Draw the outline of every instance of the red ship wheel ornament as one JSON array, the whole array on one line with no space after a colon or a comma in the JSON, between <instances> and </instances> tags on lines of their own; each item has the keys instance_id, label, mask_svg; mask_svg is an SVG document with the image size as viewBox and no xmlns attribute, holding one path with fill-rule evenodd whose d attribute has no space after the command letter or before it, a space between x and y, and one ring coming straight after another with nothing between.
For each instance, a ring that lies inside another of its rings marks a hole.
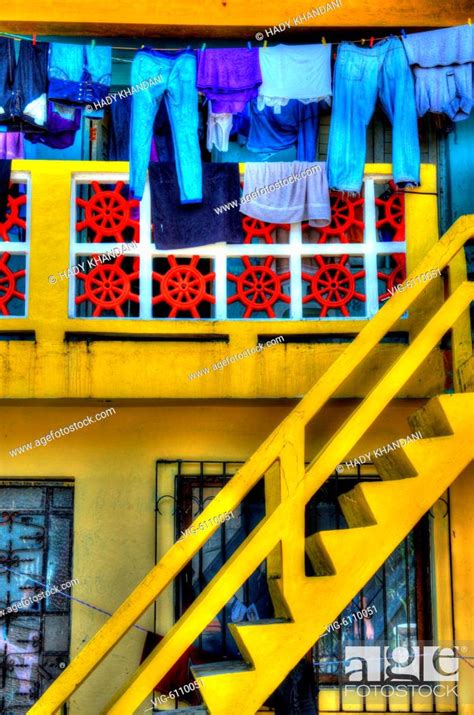
<instances>
[{"instance_id":1,"label":"red ship wheel ornament","mask_svg":"<svg viewBox=\"0 0 474 715\"><path fill-rule=\"evenodd\" d=\"M386 199L376 198L375 202L377 207L381 207L385 215L380 219L376 221L376 228L379 229L388 226L393 230L393 241L405 241L405 201L403 192L398 191L395 183L391 179L389 186L393 193Z\"/></svg>"},{"instance_id":2,"label":"red ship wheel ornament","mask_svg":"<svg viewBox=\"0 0 474 715\"><path fill-rule=\"evenodd\" d=\"M215 273L211 272L205 275L197 268L200 256L193 256L189 264L178 264L174 255L169 255L168 260L171 268L163 275L153 271L153 278L160 283L160 294L152 299L153 306L164 301L172 308L169 314L170 319L176 317L178 312L187 311L195 318L199 318L198 305L203 301L215 304L215 297L207 292L207 284L215 279Z\"/></svg>"},{"instance_id":3,"label":"red ship wheel ornament","mask_svg":"<svg viewBox=\"0 0 474 715\"><path fill-rule=\"evenodd\" d=\"M23 269L16 271L12 271L7 264L10 257L9 253L3 253L0 259L0 313L5 316L10 315L8 308L8 304L11 299L15 297L25 301L25 294L21 292L17 289L17 280L25 275L26 271Z\"/></svg>"},{"instance_id":4,"label":"red ship wheel ornament","mask_svg":"<svg viewBox=\"0 0 474 715\"><path fill-rule=\"evenodd\" d=\"M20 207L26 203L27 199L26 195L22 194L17 197L8 196L7 213L5 222L0 223L0 239L4 241L10 241L9 231L15 226L26 230L26 221L20 217Z\"/></svg>"},{"instance_id":5,"label":"red ship wheel ornament","mask_svg":"<svg viewBox=\"0 0 474 715\"><path fill-rule=\"evenodd\" d=\"M93 181L91 185L94 193L88 201L77 196L76 204L84 209L84 219L75 225L78 232L88 228L95 233L94 243L101 242L106 237L114 237L117 242L124 242L123 233L127 227L131 227L134 233L133 240L139 241L139 222L131 218L131 209L140 205L139 201L134 199L128 200L121 193L124 186L123 180L118 182L113 190L103 190L97 181Z\"/></svg>"},{"instance_id":6,"label":"red ship wheel ornament","mask_svg":"<svg viewBox=\"0 0 474 715\"><path fill-rule=\"evenodd\" d=\"M339 236L340 241L345 243L349 242L346 233L351 227L364 228L364 221L356 217L356 209L363 206L364 202L364 198L352 199L344 197L342 192L330 191L331 211L331 222L329 226L323 227L317 229L321 237L318 242L321 243L326 243L328 237L333 236Z\"/></svg>"},{"instance_id":7,"label":"red ship wheel ornament","mask_svg":"<svg viewBox=\"0 0 474 715\"><path fill-rule=\"evenodd\" d=\"M274 242L271 232L278 228L282 228L288 230L290 229L290 224L285 224L267 223L261 220L249 217L250 216L243 216L242 221L242 225L245 236L243 243L250 244L253 238L263 238L266 244L273 244Z\"/></svg>"},{"instance_id":8,"label":"red ship wheel ornament","mask_svg":"<svg viewBox=\"0 0 474 715\"><path fill-rule=\"evenodd\" d=\"M379 296L379 302L382 302L388 299L393 294L388 291L393 291L393 289L404 281L406 277L406 258L404 254L393 254L392 257L396 264L389 274L384 273L380 271L378 273L378 278L385 281L387 290Z\"/></svg>"},{"instance_id":9,"label":"red ship wheel ornament","mask_svg":"<svg viewBox=\"0 0 474 715\"><path fill-rule=\"evenodd\" d=\"M347 256L341 256L340 261L326 264L321 256L314 256L320 267L314 275L302 272L302 278L310 283L310 293L303 298L303 305L314 299L322 308L320 317L326 317L329 309L338 309L345 317L350 316L346 305L355 299L365 302L365 296L356 290L356 280L365 277L365 269L353 274L345 264L348 260Z\"/></svg>"},{"instance_id":10,"label":"red ship wheel ornament","mask_svg":"<svg viewBox=\"0 0 474 715\"><path fill-rule=\"evenodd\" d=\"M121 255L112 264L95 266L88 274L78 272L76 276L84 281L84 293L75 298L76 305L88 300L94 305L93 317L99 317L103 311L114 311L117 317L125 317L121 306L127 301L139 302L139 296L132 292L131 282L139 278L138 259L133 259L133 273L127 273L121 265L125 257Z\"/></svg>"},{"instance_id":11,"label":"red ship wheel ornament","mask_svg":"<svg viewBox=\"0 0 474 715\"><path fill-rule=\"evenodd\" d=\"M270 268L274 258L268 255L262 265L252 265L248 256L243 256L244 271L238 277L228 272L227 277L236 283L236 293L228 298L228 305L239 300L245 307L244 318L250 318L254 312L266 311L268 318L275 318L273 306L279 299L286 303L290 303L290 297L282 293L282 282L290 278L289 271L279 275Z\"/></svg>"}]
</instances>

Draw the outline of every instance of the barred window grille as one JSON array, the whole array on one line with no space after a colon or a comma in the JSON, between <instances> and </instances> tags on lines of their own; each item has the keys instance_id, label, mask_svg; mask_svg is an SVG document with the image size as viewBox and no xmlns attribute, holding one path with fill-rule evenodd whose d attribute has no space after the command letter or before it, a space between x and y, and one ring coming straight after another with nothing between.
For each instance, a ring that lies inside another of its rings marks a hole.
<instances>
[{"instance_id":1,"label":"barred window grille","mask_svg":"<svg viewBox=\"0 0 474 715\"><path fill-rule=\"evenodd\" d=\"M68 664L70 641L70 600L61 593L55 593L29 604L31 597L46 590L42 584L48 587L58 587L70 581L72 572L73 486L69 481L0 480L0 610L11 610L0 617L0 711L9 715L24 715ZM63 592L69 595L70 589Z\"/></svg>"},{"instance_id":2,"label":"barred window grille","mask_svg":"<svg viewBox=\"0 0 474 715\"><path fill-rule=\"evenodd\" d=\"M339 701L336 711L346 710L343 698L344 678L344 647L353 643L371 644L382 641L393 646L413 644L432 638L430 579L429 518L428 514L394 551L379 570L336 619L338 623L370 606L375 607L375 613L369 617L354 617L349 625L332 629L314 645L312 654L316 682L320 690L329 689L336 693ZM157 462L157 520L164 514L174 513L176 540L186 530L197 516L239 469L242 463L193 461ZM224 522L176 579L174 594L174 618L179 618L265 515L264 479L262 479L234 511L234 518ZM240 654L227 625L241 617L245 619L272 617L272 605L266 582L266 565L264 561L198 638L195 645L217 660L241 658ZM361 482L380 480L373 466L366 464L350 474L333 473L306 506L306 536L321 530L348 528L337 498ZM174 475L175 495L158 492L163 469L171 469ZM307 561L307 575L312 575L311 565ZM432 703L432 712L436 712L436 703Z\"/></svg>"}]
</instances>

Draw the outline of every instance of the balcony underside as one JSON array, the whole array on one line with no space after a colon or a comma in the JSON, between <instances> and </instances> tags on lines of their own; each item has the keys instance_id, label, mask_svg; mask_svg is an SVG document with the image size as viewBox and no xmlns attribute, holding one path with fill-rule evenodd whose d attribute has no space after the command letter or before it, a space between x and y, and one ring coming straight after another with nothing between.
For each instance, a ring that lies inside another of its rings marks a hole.
<instances>
[{"instance_id":1,"label":"balcony underside","mask_svg":"<svg viewBox=\"0 0 474 715\"><path fill-rule=\"evenodd\" d=\"M296 0L286 3L269 4L261 2L249 4L244 0L208 0L197 4L188 0L181 0L168 4L147 0L138 4L120 0L112 5L104 0L86 0L82 3L60 2L54 3L44 0L34 3L8 3L2 0L0 30L23 33L106 36L220 37L236 37L254 40L255 32L278 24L321 6L325 7L326 3ZM328 30L346 28L382 27L399 32L400 28L426 28L465 24L473 6L466 0L453 4L420 0L416 3L401 3L382 6L367 0L352 2L342 1L342 7L327 12L291 29L291 35L302 34L322 28Z\"/></svg>"}]
</instances>

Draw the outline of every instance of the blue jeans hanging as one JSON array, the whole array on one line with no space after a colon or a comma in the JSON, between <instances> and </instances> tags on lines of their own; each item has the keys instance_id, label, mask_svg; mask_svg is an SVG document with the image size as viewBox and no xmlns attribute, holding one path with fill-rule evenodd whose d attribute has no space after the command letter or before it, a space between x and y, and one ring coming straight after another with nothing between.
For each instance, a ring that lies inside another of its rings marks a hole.
<instances>
[{"instance_id":1,"label":"blue jeans hanging","mask_svg":"<svg viewBox=\"0 0 474 715\"><path fill-rule=\"evenodd\" d=\"M398 38L390 37L369 48L361 48L345 41L340 45L335 66L333 110L331 120L328 154L329 184L330 188L342 191L359 193L361 189L366 152L366 132L378 98L393 127L393 177L398 186L419 185L420 156L414 86L414 81L402 43Z\"/></svg>"},{"instance_id":2,"label":"blue jeans hanging","mask_svg":"<svg viewBox=\"0 0 474 715\"><path fill-rule=\"evenodd\" d=\"M181 203L200 203L202 199L202 181L201 158L198 137L198 97L196 87L196 57L192 51L173 52L159 51L145 49L137 53L132 64L131 81L133 87L150 78L159 77L159 82L133 95L130 143L130 188L134 197L138 199L142 199L150 153L154 120L164 96L172 130Z\"/></svg>"}]
</instances>

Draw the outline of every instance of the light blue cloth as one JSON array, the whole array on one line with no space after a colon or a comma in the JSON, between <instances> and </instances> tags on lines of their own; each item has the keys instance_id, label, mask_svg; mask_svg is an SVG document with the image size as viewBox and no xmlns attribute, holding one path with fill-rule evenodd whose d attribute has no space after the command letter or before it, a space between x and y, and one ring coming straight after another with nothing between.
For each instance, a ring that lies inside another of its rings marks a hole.
<instances>
[{"instance_id":1,"label":"light blue cloth","mask_svg":"<svg viewBox=\"0 0 474 715\"><path fill-rule=\"evenodd\" d=\"M136 53L131 70L131 83L134 88L145 80L158 77L160 81L133 95L132 106L130 142L130 187L133 197L142 200L150 154L154 120L163 97L165 101L171 125L181 203L200 203L202 199L202 172L200 150L198 138L198 96L196 86L196 57L192 51L170 52L145 49Z\"/></svg>"},{"instance_id":2,"label":"light blue cloth","mask_svg":"<svg viewBox=\"0 0 474 715\"><path fill-rule=\"evenodd\" d=\"M324 162L312 162L297 161L293 162L247 162L245 168L243 194L240 207L240 212L252 218L271 223L295 223L308 220L311 226L322 227L329 225L331 218L330 198L326 174L326 166Z\"/></svg>"},{"instance_id":3,"label":"light blue cloth","mask_svg":"<svg viewBox=\"0 0 474 715\"><path fill-rule=\"evenodd\" d=\"M373 48L363 48L344 41L339 47L335 68L333 103L328 150L329 188L359 194L362 184L366 151L366 131L375 109L377 98L381 101L382 106L392 125L393 131L393 177L398 186L419 185L420 163L420 154L413 78L402 43L393 36L375 44Z\"/></svg>"},{"instance_id":4,"label":"light blue cloth","mask_svg":"<svg viewBox=\"0 0 474 715\"><path fill-rule=\"evenodd\" d=\"M415 78L416 105L419 116L423 116L427 112L444 113L453 121L459 121L467 118L472 110L473 104L474 31L472 26L466 25L456 27L407 35L403 40L409 63L413 66Z\"/></svg>"},{"instance_id":5,"label":"light blue cloth","mask_svg":"<svg viewBox=\"0 0 474 715\"><path fill-rule=\"evenodd\" d=\"M60 101L64 103L82 104L86 105L101 102L108 94L111 82L112 65L111 46L86 46L63 43L51 43L49 53L48 75L49 79L48 98Z\"/></svg>"},{"instance_id":6,"label":"light blue cloth","mask_svg":"<svg viewBox=\"0 0 474 715\"><path fill-rule=\"evenodd\" d=\"M474 52L473 43L474 27L469 25L464 25L444 29L410 34L402 38L410 65L415 65L426 68L474 62Z\"/></svg>"}]
</instances>

